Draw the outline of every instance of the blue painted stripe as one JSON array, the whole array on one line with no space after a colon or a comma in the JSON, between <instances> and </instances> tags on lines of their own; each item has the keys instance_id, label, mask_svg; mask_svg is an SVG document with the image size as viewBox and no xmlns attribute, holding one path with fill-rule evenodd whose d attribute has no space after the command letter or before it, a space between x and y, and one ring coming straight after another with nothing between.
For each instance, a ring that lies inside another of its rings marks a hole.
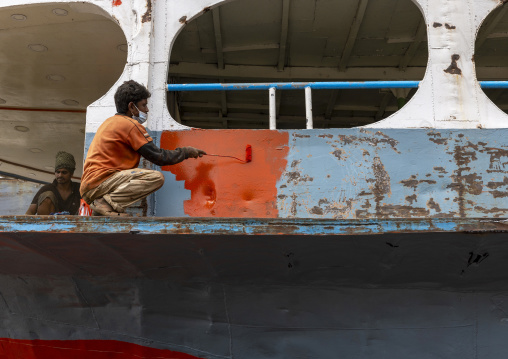
<instances>
[{"instance_id":1,"label":"blue painted stripe","mask_svg":"<svg viewBox=\"0 0 508 359\"><path fill-rule=\"evenodd\" d=\"M364 82L300 82L278 83L226 83L182 84L167 84L168 91L208 91L227 90L231 91L252 90L267 90L272 87L281 90L297 90L309 87L312 89L369 89L392 88L417 88L420 81L366 81Z\"/></svg>"},{"instance_id":2,"label":"blue painted stripe","mask_svg":"<svg viewBox=\"0 0 508 359\"><path fill-rule=\"evenodd\" d=\"M279 90L300 90L309 87L312 89L373 89L396 88L418 88L420 81L365 81L363 82L310 82L266 83L214 83L192 84L167 84L168 91L215 91L224 90L233 91L256 90L267 90L273 87ZM508 88L508 81L480 81L481 88Z\"/></svg>"},{"instance_id":3,"label":"blue painted stripe","mask_svg":"<svg viewBox=\"0 0 508 359\"><path fill-rule=\"evenodd\" d=\"M480 86L483 88L508 88L508 81L480 81Z\"/></svg>"},{"instance_id":4,"label":"blue painted stripe","mask_svg":"<svg viewBox=\"0 0 508 359\"><path fill-rule=\"evenodd\" d=\"M218 219L160 218L121 218L65 216L6 216L0 218L0 232L36 232L59 233L125 233L158 234L239 235L308 235L312 236L329 235L351 235L393 233L452 232L470 231L477 232L486 232L508 230L508 226L499 223L500 219L489 221L477 218L457 219L397 219L331 220L303 219L242 219L222 218Z\"/></svg>"}]
</instances>

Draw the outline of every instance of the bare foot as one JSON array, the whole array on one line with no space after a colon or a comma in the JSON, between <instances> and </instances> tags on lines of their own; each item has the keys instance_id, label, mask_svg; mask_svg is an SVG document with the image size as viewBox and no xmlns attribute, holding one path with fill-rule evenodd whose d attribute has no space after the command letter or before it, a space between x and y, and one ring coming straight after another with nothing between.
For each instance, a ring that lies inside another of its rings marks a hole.
<instances>
[{"instance_id":1,"label":"bare foot","mask_svg":"<svg viewBox=\"0 0 508 359\"><path fill-rule=\"evenodd\" d=\"M114 211L114 209L102 198L93 201L90 205L90 206L93 211L93 215L106 216L119 217L117 216L125 217L129 217L130 215L126 213L121 213Z\"/></svg>"}]
</instances>

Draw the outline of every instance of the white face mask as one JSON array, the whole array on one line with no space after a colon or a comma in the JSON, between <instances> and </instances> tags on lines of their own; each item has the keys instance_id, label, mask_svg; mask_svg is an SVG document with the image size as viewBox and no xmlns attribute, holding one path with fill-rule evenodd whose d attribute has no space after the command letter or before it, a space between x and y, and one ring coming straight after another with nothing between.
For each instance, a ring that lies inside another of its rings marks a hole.
<instances>
[{"instance_id":1,"label":"white face mask","mask_svg":"<svg viewBox=\"0 0 508 359\"><path fill-rule=\"evenodd\" d=\"M138 110L139 114L139 116L134 116L133 114L132 118L136 120L141 124L142 124L147 121L147 113L140 111L134 103L135 108Z\"/></svg>"}]
</instances>

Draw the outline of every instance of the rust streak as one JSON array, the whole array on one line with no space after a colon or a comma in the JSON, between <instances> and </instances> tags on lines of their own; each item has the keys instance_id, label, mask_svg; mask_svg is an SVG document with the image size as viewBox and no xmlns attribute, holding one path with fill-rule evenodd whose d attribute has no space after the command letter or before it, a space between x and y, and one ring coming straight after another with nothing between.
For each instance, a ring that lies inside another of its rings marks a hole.
<instances>
[{"instance_id":1,"label":"rust streak","mask_svg":"<svg viewBox=\"0 0 508 359\"><path fill-rule=\"evenodd\" d=\"M418 195L414 194L410 196L406 196L405 199L410 205L413 205L413 202L417 202L417 196Z\"/></svg>"},{"instance_id":2,"label":"rust streak","mask_svg":"<svg viewBox=\"0 0 508 359\"><path fill-rule=\"evenodd\" d=\"M503 186L508 186L508 177L505 176L502 182L488 182L487 187L491 189L496 189Z\"/></svg>"},{"instance_id":3,"label":"rust streak","mask_svg":"<svg viewBox=\"0 0 508 359\"><path fill-rule=\"evenodd\" d=\"M447 145L448 143L448 139L444 138L437 139L435 138L429 138L429 140L439 145Z\"/></svg>"},{"instance_id":4,"label":"rust streak","mask_svg":"<svg viewBox=\"0 0 508 359\"><path fill-rule=\"evenodd\" d=\"M437 212L441 212L441 209L438 203L435 202L433 198L430 198L428 202L427 203L427 207L436 211Z\"/></svg>"},{"instance_id":5,"label":"rust streak","mask_svg":"<svg viewBox=\"0 0 508 359\"><path fill-rule=\"evenodd\" d=\"M292 135L295 137L300 138L309 138L312 136L308 135L304 135L296 133Z\"/></svg>"},{"instance_id":6,"label":"rust streak","mask_svg":"<svg viewBox=\"0 0 508 359\"><path fill-rule=\"evenodd\" d=\"M434 180L418 180L416 175L411 175L411 176L409 179L400 181L399 183L403 184L406 187L413 188L414 191L416 191L417 187L422 183L432 184L436 184L436 181Z\"/></svg>"},{"instance_id":7,"label":"rust streak","mask_svg":"<svg viewBox=\"0 0 508 359\"><path fill-rule=\"evenodd\" d=\"M323 211L320 207L316 206L314 206L309 212L309 213L319 215L323 215L324 212Z\"/></svg>"}]
</instances>

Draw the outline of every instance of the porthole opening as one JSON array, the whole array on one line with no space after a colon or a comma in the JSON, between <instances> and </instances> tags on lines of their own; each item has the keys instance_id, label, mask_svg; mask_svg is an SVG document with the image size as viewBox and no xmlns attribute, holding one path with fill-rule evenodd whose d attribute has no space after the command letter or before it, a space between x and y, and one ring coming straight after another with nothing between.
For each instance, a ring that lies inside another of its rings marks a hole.
<instances>
[{"instance_id":1,"label":"porthole opening","mask_svg":"<svg viewBox=\"0 0 508 359\"><path fill-rule=\"evenodd\" d=\"M420 9L410 0L376 0L367 2L354 0L327 2L312 0L236 0L217 7L188 22L177 37L170 55L168 84L223 83L254 83L356 81L417 81L423 79L428 59L426 26ZM181 91L168 93L167 100L171 116L178 122L190 127L209 128L269 128L269 91ZM312 90L312 104L314 128L346 128L371 124L389 116L411 99L417 89L397 90L383 89ZM278 129L294 129L305 128L306 120L305 95L303 90L276 90L276 121Z\"/></svg>"},{"instance_id":2,"label":"porthole opening","mask_svg":"<svg viewBox=\"0 0 508 359\"><path fill-rule=\"evenodd\" d=\"M506 45L508 38L508 6L503 6L497 8L489 14L483 23L477 35L475 46L475 53L474 57L477 77L479 81L508 81L508 65L506 60L508 55L508 48ZM508 89L498 88L485 88L483 90L487 97L503 111L508 114Z\"/></svg>"}]
</instances>

